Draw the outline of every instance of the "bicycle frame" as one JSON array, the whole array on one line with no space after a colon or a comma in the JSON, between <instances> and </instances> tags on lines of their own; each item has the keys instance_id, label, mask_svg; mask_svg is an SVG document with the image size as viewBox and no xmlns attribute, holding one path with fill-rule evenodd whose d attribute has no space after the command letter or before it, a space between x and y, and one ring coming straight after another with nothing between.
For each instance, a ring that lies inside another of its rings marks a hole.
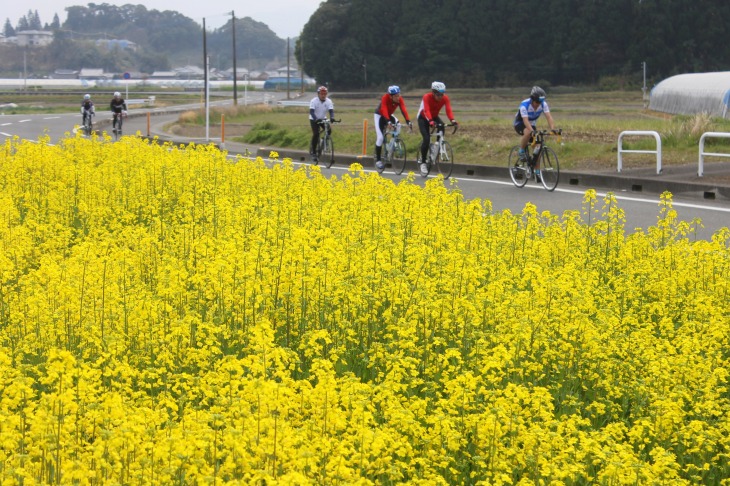
<instances>
[{"instance_id":1,"label":"bicycle frame","mask_svg":"<svg viewBox=\"0 0 730 486\"><path fill-rule=\"evenodd\" d=\"M121 130L123 123L123 117L124 119L123 113L113 113L112 125L116 130L117 126L117 122L119 126L119 130Z\"/></svg>"},{"instance_id":2,"label":"bicycle frame","mask_svg":"<svg viewBox=\"0 0 730 486\"><path fill-rule=\"evenodd\" d=\"M328 137L331 135L331 123L329 119L325 118L323 120L318 123L317 123L319 127L319 135L321 136L324 131Z\"/></svg>"},{"instance_id":3,"label":"bicycle frame","mask_svg":"<svg viewBox=\"0 0 730 486\"><path fill-rule=\"evenodd\" d=\"M395 144L400 138L400 134L402 127L401 123L399 121L394 125L389 125L384 134L384 141L383 145L385 148L385 153L386 155L393 151Z\"/></svg>"},{"instance_id":4,"label":"bicycle frame","mask_svg":"<svg viewBox=\"0 0 730 486\"><path fill-rule=\"evenodd\" d=\"M431 129L431 133L436 132L436 141L431 143L431 148L428 155L430 163L435 163L436 153L437 153L443 158L448 156L445 147L445 127L454 127L453 131L451 132L452 136L458 129L458 125L449 123L450 124L439 124L435 126ZM433 151L434 144L438 147L437 151Z\"/></svg>"},{"instance_id":5,"label":"bicycle frame","mask_svg":"<svg viewBox=\"0 0 730 486\"><path fill-rule=\"evenodd\" d=\"M545 146L545 137L552 135L557 136L557 142L561 144L562 136L562 130L557 130L558 134L553 134L547 130L541 130L539 131L533 131L529 145L530 149L529 162L531 168L535 168L538 162L541 149Z\"/></svg>"}]
</instances>

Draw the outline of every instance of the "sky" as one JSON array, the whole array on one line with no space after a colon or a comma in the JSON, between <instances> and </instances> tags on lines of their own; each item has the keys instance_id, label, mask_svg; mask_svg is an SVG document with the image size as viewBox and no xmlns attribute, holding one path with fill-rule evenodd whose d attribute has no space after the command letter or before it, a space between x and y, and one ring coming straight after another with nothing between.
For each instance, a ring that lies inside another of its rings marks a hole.
<instances>
[{"instance_id":1,"label":"sky","mask_svg":"<svg viewBox=\"0 0 730 486\"><path fill-rule=\"evenodd\" d=\"M311 15L317 10L322 0L248 0L243 2L231 0L184 1L176 0L128 0L124 1L112 0L99 0L95 1L83 0L29 0L28 3L7 0L0 11L0 32L5 23L6 19L10 19L11 25L16 26L19 19L30 11L38 12L42 24L51 23L57 13L62 24L66 18L66 6L85 6L89 3L117 5L134 4L142 4L149 10L170 10L177 11L201 25L204 17L208 29L218 28L230 20L232 10L237 18L249 17L265 24L282 39L298 36Z\"/></svg>"}]
</instances>

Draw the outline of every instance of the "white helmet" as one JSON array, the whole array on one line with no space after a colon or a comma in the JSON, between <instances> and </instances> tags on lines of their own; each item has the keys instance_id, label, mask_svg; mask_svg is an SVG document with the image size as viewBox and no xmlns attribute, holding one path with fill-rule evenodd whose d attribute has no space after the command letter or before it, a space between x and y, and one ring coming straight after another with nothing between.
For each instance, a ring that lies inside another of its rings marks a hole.
<instances>
[{"instance_id":1,"label":"white helmet","mask_svg":"<svg viewBox=\"0 0 730 486\"><path fill-rule=\"evenodd\" d=\"M445 92L445 84L441 82L435 81L431 84L431 88L434 92L443 93Z\"/></svg>"},{"instance_id":2,"label":"white helmet","mask_svg":"<svg viewBox=\"0 0 730 486\"><path fill-rule=\"evenodd\" d=\"M114 97L119 98L117 97L121 97L120 91L119 93L118 91L114 93Z\"/></svg>"}]
</instances>

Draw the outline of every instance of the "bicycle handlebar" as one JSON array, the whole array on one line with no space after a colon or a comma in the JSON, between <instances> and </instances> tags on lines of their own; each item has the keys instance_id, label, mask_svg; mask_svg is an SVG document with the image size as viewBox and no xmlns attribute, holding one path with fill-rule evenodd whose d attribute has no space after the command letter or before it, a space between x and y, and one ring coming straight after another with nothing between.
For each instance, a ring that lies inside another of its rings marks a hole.
<instances>
[{"instance_id":1,"label":"bicycle handlebar","mask_svg":"<svg viewBox=\"0 0 730 486\"><path fill-rule=\"evenodd\" d=\"M431 134L433 134L437 127L441 126L446 127L454 127L453 131L451 132L452 136L457 131L459 127L459 123L451 123L447 124L436 124L432 126L430 130Z\"/></svg>"},{"instance_id":2,"label":"bicycle handlebar","mask_svg":"<svg viewBox=\"0 0 730 486\"><path fill-rule=\"evenodd\" d=\"M558 143L560 143L562 139L562 128L554 130L534 130L532 134L532 140L531 145L535 145L538 141L538 136L541 139L546 136L558 136Z\"/></svg>"}]
</instances>

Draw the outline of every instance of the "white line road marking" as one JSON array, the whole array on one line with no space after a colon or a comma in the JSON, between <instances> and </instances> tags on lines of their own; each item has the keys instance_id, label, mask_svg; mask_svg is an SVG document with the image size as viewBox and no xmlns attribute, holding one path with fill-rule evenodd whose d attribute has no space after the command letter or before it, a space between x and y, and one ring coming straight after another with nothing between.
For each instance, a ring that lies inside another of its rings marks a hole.
<instances>
[{"instance_id":1,"label":"white line road marking","mask_svg":"<svg viewBox=\"0 0 730 486\"><path fill-rule=\"evenodd\" d=\"M672 206L730 213L730 208L718 207L683 202L672 200ZM660 204L660 198L652 199L626 196L622 196L618 193L614 192L614 197L619 200L656 205ZM458 181L461 180L465 181L483 183L512 186L514 184L510 181L506 181L486 179L481 179L461 177L452 177ZM565 189L558 187L554 192L561 192L570 194L583 195L588 189L583 190ZM543 186L533 185L527 185L522 189L531 189L544 191ZM333 166L329 170L335 170L348 171L350 167ZM596 191L596 195L600 197L606 197L608 193ZM311 165L306 162L292 162L296 165ZM374 170L365 168L365 172L377 172ZM438 177L429 174L429 178Z\"/></svg>"}]
</instances>

